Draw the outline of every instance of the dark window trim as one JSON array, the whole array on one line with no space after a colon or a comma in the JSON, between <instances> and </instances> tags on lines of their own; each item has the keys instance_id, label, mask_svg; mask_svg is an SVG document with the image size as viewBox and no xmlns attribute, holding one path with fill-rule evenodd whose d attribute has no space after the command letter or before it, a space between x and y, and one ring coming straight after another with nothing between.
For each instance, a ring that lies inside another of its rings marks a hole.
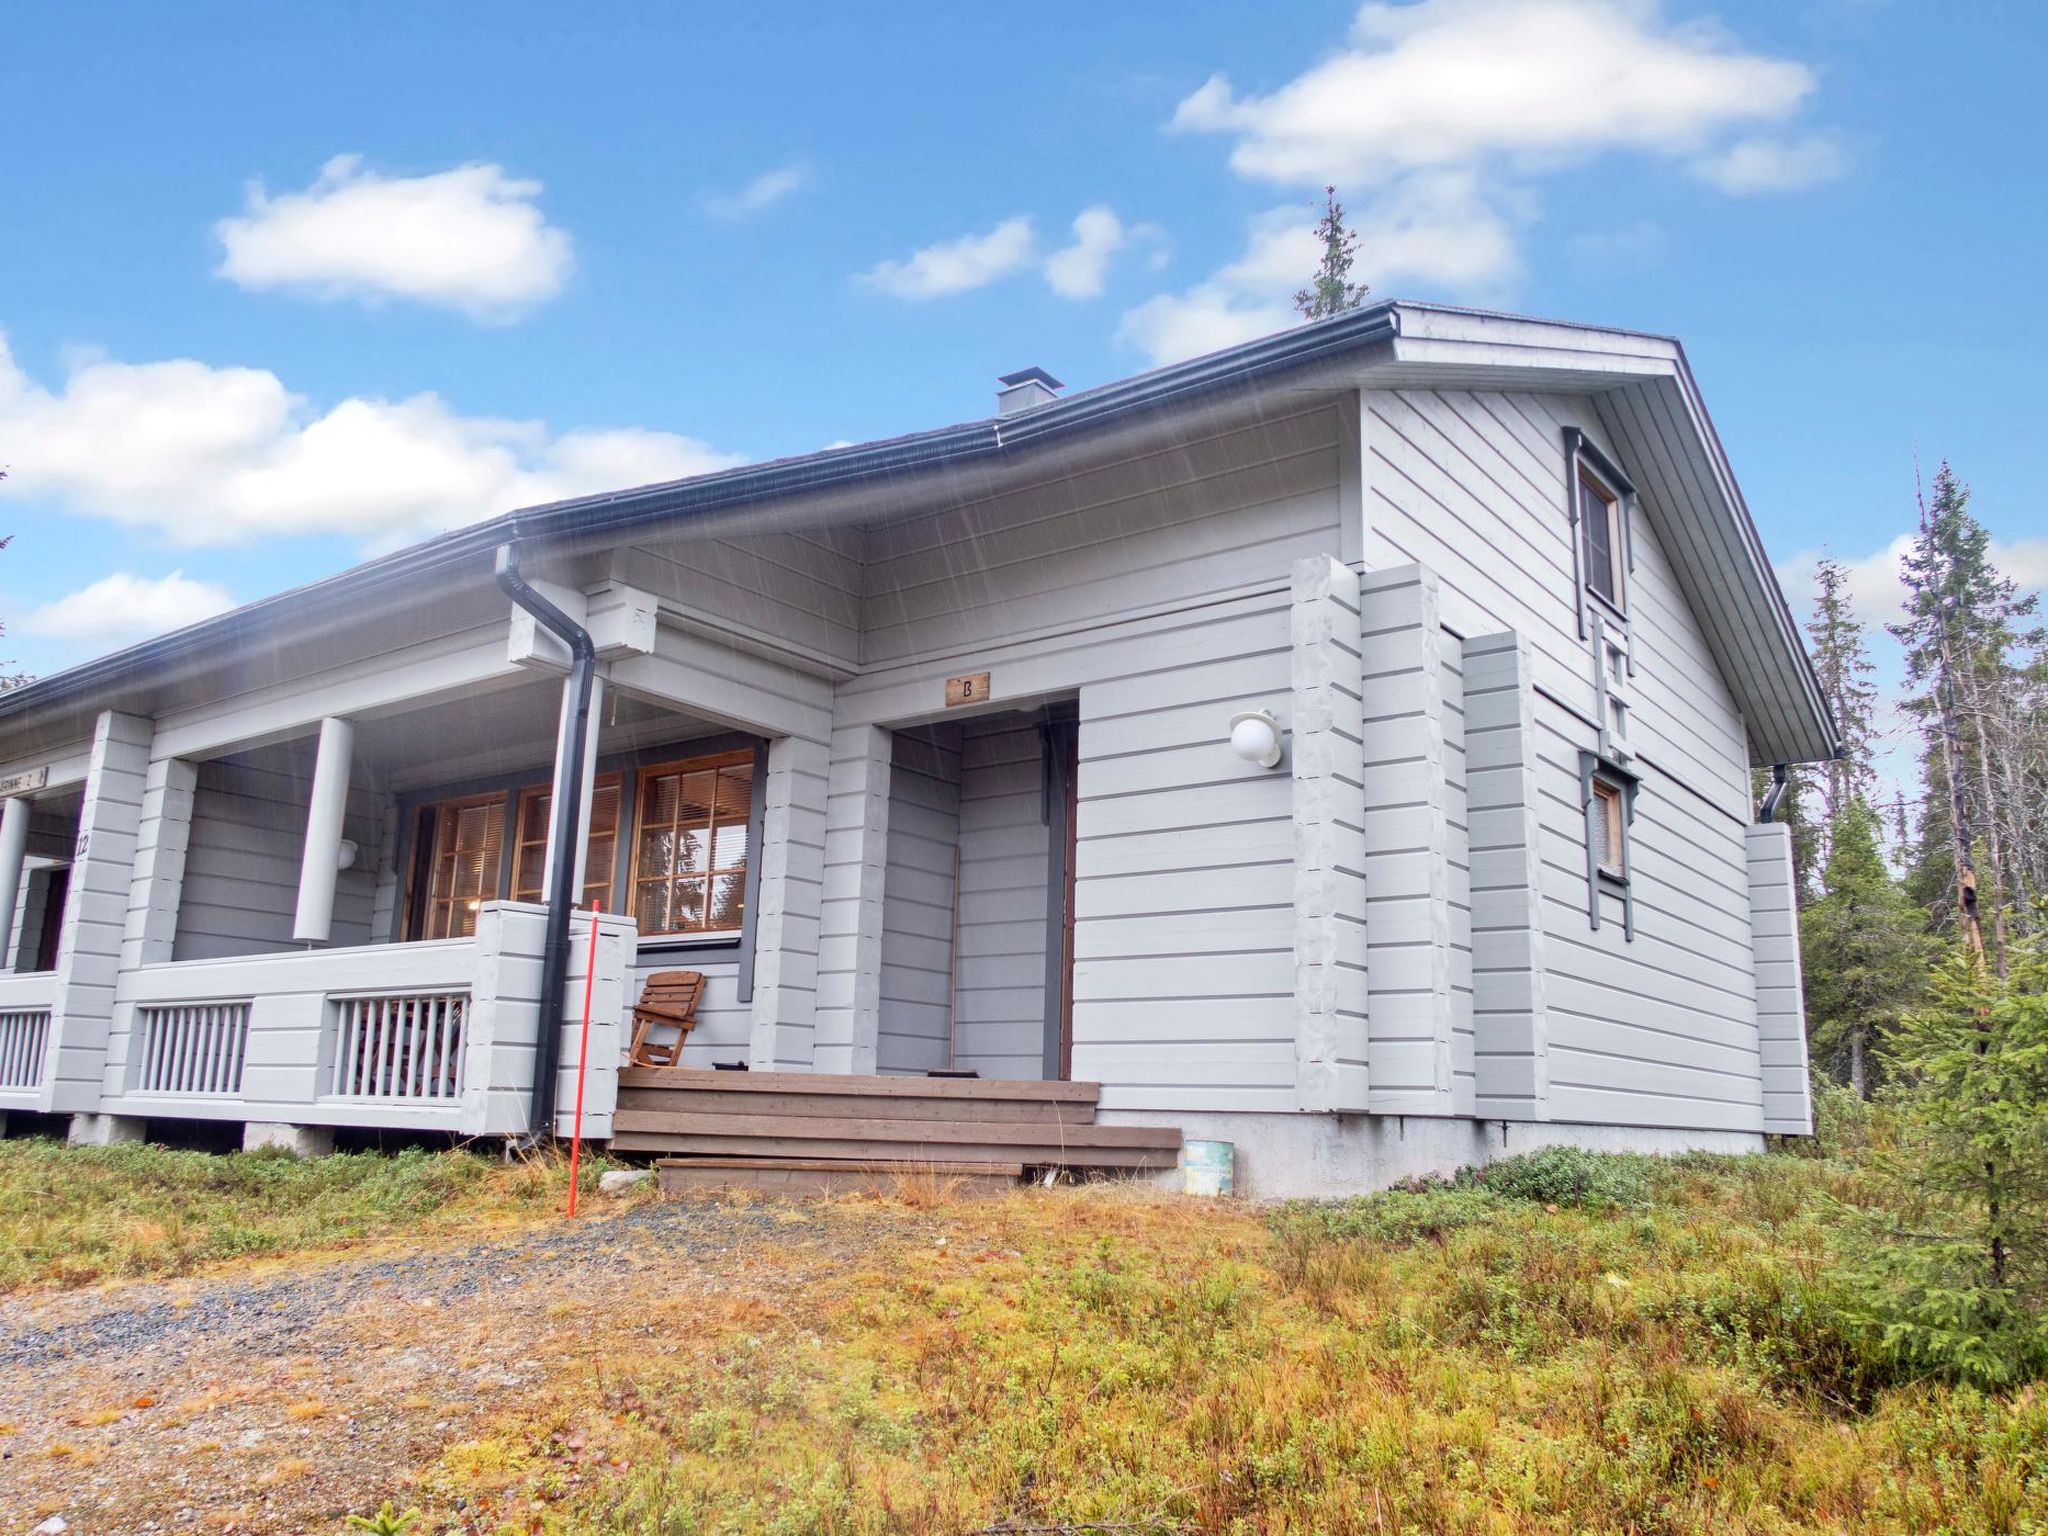
<instances>
[{"instance_id":1,"label":"dark window trim","mask_svg":"<svg viewBox=\"0 0 2048 1536\"><path fill-rule=\"evenodd\" d=\"M414 867L423 850L418 835L421 808L443 801L502 791L507 797L508 833L501 858L500 899L509 899L516 839L511 834L520 789L551 781L552 760L536 768L528 767L404 791L395 797L400 832L393 867L405 872L386 942L405 942L413 900ZM758 845L760 782L767 742L753 734L732 731L600 755L594 766L599 777L617 773L623 777L620 833L622 853L637 821L638 772L644 766L751 748L756 751L757 777L754 820L750 822L750 850ZM747 902L740 934L703 939L687 935L667 935L641 940L640 948L651 951L667 948L751 952L758 889L750 862ZM630 858L617 859L610 910L620 912L630 874Z\"/></svg>"},{"instance_id":2,"label":"dark window trim","mask_svg":"<svg viewBox=\"0 0 2048 1536\"><path fill-rule=\"evenodd\" d=\"M1580 525L1579 488L1582 469L1589 471L1615 493L1621 546L1621 565L1625 578L1635 575L1633 528L1638 497L1635 487L1619 467L1578 427L1567 427L1562 430L1566 459L1567 510L1571 547L1577 629L1580 640L1589 636L1588 603L1596 604L1626 630L1628 623L1626 590L1620 603L1611 602L1593 590L1585 565L1583 531ZM1633 652L1630 648L1630 666L1633 671Z\"/></svg>"},{"instance_id":3,"label":"dark window trim","mask_svg":"<svg viewBox=\"0 0 2048 1536\"><path fill-rule=\"evenodd\" d=\"M1586 850L1589 924L1595 932L1602 926L1601 901L1604 894L1612 892L1622 899L1624 937L1631 942L1635 936L1635 895L1633 875L1632 829L1641 777L1627 766L1602 757L1598 753L1581 750L1579 754L1581 796ZM1596 850L1595 817L1602 815L1593 789L1596 781L1618 790L1621 798L1622 842L1619 874L1601 865Z\"/></svg>"}]
</instances>

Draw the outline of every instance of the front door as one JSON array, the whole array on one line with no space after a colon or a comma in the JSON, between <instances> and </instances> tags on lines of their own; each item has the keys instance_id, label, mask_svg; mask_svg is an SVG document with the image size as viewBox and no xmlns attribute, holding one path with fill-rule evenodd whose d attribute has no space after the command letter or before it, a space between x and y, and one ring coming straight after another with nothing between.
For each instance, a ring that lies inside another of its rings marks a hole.
<instances>
[{"instance_id":1,"label":"front door","mask_svg":"<svg viewBox=\"0 0 2048 1536\"><path fill-rule=\"evenodd\" d=\"M1049 866L1045 996L1046 1014L1043 1072L1046 1079L1067 1080L1072 1076L1076 836L1078 797L1078 721L1069 709L1050 713L1042 724L1046 756L1046 798Z\"/></svg>"}]
</instances>

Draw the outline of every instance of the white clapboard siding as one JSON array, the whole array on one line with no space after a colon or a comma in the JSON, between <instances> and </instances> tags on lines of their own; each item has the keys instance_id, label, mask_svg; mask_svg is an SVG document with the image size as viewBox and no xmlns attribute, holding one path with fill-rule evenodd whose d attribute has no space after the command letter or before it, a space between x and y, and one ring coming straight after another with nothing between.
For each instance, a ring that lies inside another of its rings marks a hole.
<instances>
[{"instance_id":1,"label":"white clapboard siding","mask_svg":"<svg viewBox=\"0 0 2048 1536\"><path fill-rule=\"evenodd\" d=\"M1291 1112L1296 1108L1293 782L1289 773L1244 762L1228 747L1229 719L1240 710L1268 709L1286 723L1293 691L1288 562L1275 561L1276 592L1258 613L1235 621L1235 643L1161 659L1132 646L1129 673L1081 688L1073 1075L1101 1083L1104 1108L1227 1108Z\"/></svg>"},{"instance_id":2,"label":"white clapboard siding","mask_svg":"<svg viewBox=\"0 0 2048 1536\"><path fill-rule=\"evenodd\" d=\"M620 579L694 615L744 634L770 639L840 664L858 661L860 568L848 540L823 532L744 532L726 524L678 521L657 534L643 533L613 558Z\"/></svg>"},{"instance_id":3,"label":"white clapboard siding","mask_svg":"<svg viewBox=\"0 0 2048 1536\"><path fill-rule=\"evenodd\" d=\"M876 1061L882 1073L920 1073L952 1066L954 867L960 840L961 752L957 728L895 733L889 794Z\"/></svg>"},{"instance_id":4,"label":"white clapboard siding","mask_svg":"<svg viewBox=\"0 0 2048 1536\"><path fill-rule=\"evenodd\" d=\"M1049 833L1045 818L1043 745L1035 723L1008 715L970 723L963 732L958 806L959 866L959 929L952 1066L988 1077L1034 1079L1043 1076L1046 1031L1045 958L1051 935L1048 919Z\"/></svg>"},{"instance_id":5,"label":"white clapboard siding","mask_svg":"<svg viewBox=\"0 0 2048 1536\"><path fill-rule=\"evenodd\" d=\"M1765 1128L1778 1134L1805 1135L1813 1130L1807 1060L1803 988L1789 827L1778 823L1751 826L1747 832L1749 880L1756 961L1756 981Z\"/></svg>"},{"instance_id":6,"label":"white clapboard siding","mask_svg":"<svg viewBox=\"0 0 2048 1536\"><path fill-rule=\"evenodd\" d=\"M1337 411L1316 403L1248 429L1187 442L1048 480L1025 491L921 515L870 532L862 658L871 665L1075 628L1175 600L1199 598L1262 581L1284 581L1295 559L1332 548L1339 479Z\"/></svg>"},{"instance_id":7,"label":"white clapboard siding","mask_svg":"<svg viewBox=\"0 0 2048 1536\"><path fill-rule=\"evenodd\" d=\"M290 948L312 772L312 745L301 741L199 766L173 953L175 960L228 958ZM360 847L356 865L338 875L331 938L335 947L367 943L385 935L372 933L384 836L384 806L366 786L351 782L344 835Z\"/></svg>"}]
</instances>

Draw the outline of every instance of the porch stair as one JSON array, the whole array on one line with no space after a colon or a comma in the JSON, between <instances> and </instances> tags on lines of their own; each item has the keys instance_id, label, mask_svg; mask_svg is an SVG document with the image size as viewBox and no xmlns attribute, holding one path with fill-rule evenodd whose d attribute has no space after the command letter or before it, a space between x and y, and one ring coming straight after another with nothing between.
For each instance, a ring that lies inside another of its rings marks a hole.
<instances>
[{"instance_id":1,"label":"porch stair","mask_svg":"<svg viewBox=\"0 0 2048 1536\"><path fill-rule=\"evenodd\" d=\"M612 1141L614 1152L657 1155L664 1190L737 1187L802 1190L872 1186L927 1173L985 1186L1041 1170L1166 1170L1176 1165L1182 1136L1175 1127L1095 1125L1098 1084L1086 1083L766 1072L729 1072L684 1068L627 1068L620 1072Z\"/></svg>"}]
</instances>

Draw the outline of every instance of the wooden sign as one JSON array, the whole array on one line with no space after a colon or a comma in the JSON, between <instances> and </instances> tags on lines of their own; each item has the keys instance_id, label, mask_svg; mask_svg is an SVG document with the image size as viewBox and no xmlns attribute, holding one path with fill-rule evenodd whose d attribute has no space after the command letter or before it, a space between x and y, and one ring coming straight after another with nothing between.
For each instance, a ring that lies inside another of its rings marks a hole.
<instances>
[{"instance_id":1,"label":"wooden sign","mask_svg":"<svg viewBox=\"0 0 2048 1536\"><path fill-rule=\"evenodd\" d=\"M990 695L990 672L983 672L948 678L945 687L945 704L950 707L984 702Z\"/></svg>"},{"instance_id":2,"label":"wooden sign","mask_svg":"<svg viewBox=\"0 0 2048 1536\"><path fill-rule=\"evenodd\" d=\"M0 798L24 794L43 788L47 783L49 769L45 766L0 777Z\"/></svg>"}]
</instances>

